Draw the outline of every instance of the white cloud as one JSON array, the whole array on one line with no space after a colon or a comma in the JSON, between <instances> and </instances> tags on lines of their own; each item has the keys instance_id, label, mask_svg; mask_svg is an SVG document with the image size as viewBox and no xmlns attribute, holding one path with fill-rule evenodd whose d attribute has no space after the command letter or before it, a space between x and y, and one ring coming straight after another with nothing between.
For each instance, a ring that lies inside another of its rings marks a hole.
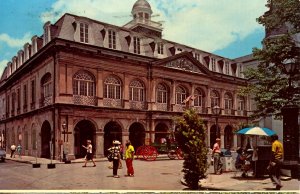
<instances>
[{"instance_id":1,"label":"white cloud","mask_svg":"<svg viewBox=\"0 0 300 194\"><path fill-rule=\"evenodd\" d=\"M3 73L3 71L9 61L7 60L4 60L0 61L0 79Z\"/></svg>"},{"instance_id":2,"label":"white cloud","mask_svg":"<svg viewBox=\"0 0 300 194\"><path fill-rule=\"evenodd\" d=\"M164 25L163 38L173 41L188 45L207 51L212 52L226 47L236 40L243 39L259 28L264 28L256 22L256 19L266 11L266 0L213 0L148 0L154 13L161 15L152 19L156 21L164 21ZM104 22L122 26L132 19L130 16L132 7L136 0L81 0L79 4L77 0L57 0L52 6L51 10L42 14L42 22L50 21L54 22L66 12L87 17Z\"/></svg>"},{"instance_id":3,"label":"white cloud","mask_svg":"<svg viewBox=\"0 0 300 194\"><path fill-rule=\"evenodd\" d=\"M30 41L31 37L31 34L30 33L26 33L22 38L15 38L11 37L7 34L6 33L2 33L1 35L0 33L0 42L4 42L5 43L10 47L14 48L18 47L22 47L26 42Z\"/></svg>"}]
</instances>

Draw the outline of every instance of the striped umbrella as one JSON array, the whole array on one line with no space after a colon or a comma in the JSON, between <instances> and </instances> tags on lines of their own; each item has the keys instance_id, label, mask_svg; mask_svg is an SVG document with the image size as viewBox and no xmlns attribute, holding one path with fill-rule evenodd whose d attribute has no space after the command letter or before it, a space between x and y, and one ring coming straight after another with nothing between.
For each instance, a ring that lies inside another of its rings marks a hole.
<instances>
[{"instance_id":1,"label":"striped umbrella","mask_svg":"<svg viewBox=\"0 0 300 194\"><path fill-rule=\"evenodd\" d=\"M256 127L250 127L248 128L244 128L240 130L237 132L236 132L237 134L252 135L270 136L275 135L273 134L277 134L274 131L268 128Z\"/></svg>"}]
</instances>

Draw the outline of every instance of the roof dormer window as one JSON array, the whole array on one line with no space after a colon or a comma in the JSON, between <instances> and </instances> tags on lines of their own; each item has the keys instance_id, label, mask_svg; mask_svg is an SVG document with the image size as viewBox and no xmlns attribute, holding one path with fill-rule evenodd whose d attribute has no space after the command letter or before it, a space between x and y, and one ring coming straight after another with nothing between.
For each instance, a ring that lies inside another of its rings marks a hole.
<instances>
[{"instance_id":1,"label":"roof dormer window","mask_svg":"<svg viewBox=\"0 0 300 194\"><path fill-rule=\"evenodd\" d=\"M229 62L226 62L225 65L225 74L228 75L230 74L230 71L229 66L230 68Z\"/></svg>"},{"instance_id":2,"label":"roof dormer window","mask_svg":"<svg viewBox=\"0 0 300 194\"><path fill-rule=\"evenodd\" d=\"M140 38L138 37L133 37L133 41L134 45L133 43L134 49L134 53L139 54L140 54L140 46L141 48L140 42Z\"/></svg>"},{"instance_id":3,"label":"roof dormer window","mask_svg":"<svg viewBox=\"0 0 300 194\"><path fill-rule=\"evenodd\" d=\"M87 43L88 43L88 36L89 38L88 34L89 30L88 32L88 24L84 23L80 23L80 42Z\"/></svg>"},{"instance_id":4,"label":"roof dormer window","mask_svg":"<svg viewBox=\"0 0 300 194\"><path fill-rule=\"evenodd\" d=\"M158 43L157 46L158 51L157 49L159 55L160 53L161 55L164 54L164 44L162 43Z\"/></svg>"},{"instance_id":5,"label":"roof dormer window","mask_svg":"<svg viewBox=\"0 0 300 194\"><path fill-rule=\"evenodd\" d=\"M43 41L43 45L45 45L51 40L50 29L50 22L46 22L44 26L44 30Z\"/></svg>"},{"instance_id":6,"label":"roof dormer window","mask_svg":"<svg viewBox=\"0 0 300 194\"><path fill-rule=\"evenodd\" d=\"M112 30L108 30L108 34L109 48L114 49L116 49L116 32Z\"/></svg>"}]
</instances>

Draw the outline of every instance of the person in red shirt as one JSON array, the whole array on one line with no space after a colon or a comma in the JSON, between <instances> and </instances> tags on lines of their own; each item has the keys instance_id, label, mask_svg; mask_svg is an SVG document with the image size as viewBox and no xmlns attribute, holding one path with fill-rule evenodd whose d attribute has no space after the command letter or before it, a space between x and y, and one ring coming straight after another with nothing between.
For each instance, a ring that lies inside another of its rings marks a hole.
<instances>
[{"instance_id":1,"label":"person in red shirt","mask_svg":"<svg viewBox=\"0 0 300 194\"><path fill-rule=\"evenodd\" d=\"M220 143L221 141L219 137L218 139L217 137L216 142L213 147L212 154L214 161L214 173L218 175L221 174L222 170L222 165L224 164L222 164L220 159L221 155Z\"/></svg>"}]
</instances>

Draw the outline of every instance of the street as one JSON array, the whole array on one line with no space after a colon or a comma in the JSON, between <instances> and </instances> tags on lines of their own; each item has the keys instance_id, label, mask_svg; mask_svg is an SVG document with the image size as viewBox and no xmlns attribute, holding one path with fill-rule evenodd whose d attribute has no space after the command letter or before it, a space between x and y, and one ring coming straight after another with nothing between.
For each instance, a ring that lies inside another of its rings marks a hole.
<instances>
[{"instance_id":1,"label":"street","mask_svg":"<svg viewBox=\"0 0 300 194\"><path fill-rule=\"evenodd\" d=\"M7 158L5 163L0 162L0 193L4 190L61 190L92 190L96 191L103 190L126 190L124 191L132 190L136 191L141 190L179 191L188 190L181 182L183 175L181 171L183 160L171 160L165 156L159 158L155 161L134 160L135 177L125 177L126 171L125 161L122 161L124 167L118 171L120 178L113 178L112 173L112 169L107 168L110 164L106 158L96 160L97 167L92 167L92 163L88 163L87 168L82 168L83 160L79 159L69 164L59 163L59 161L54 161L56 164L56 168L48 170L47 165L51 160L39 158L38 160L41 164L41 168L32 168L31 162L36 162L33 157L24 156L21 158ZM274 190L272 183L268 177L260 178L251 177L245 178L241 177L241 172L226 172L221 175L217 175L213 174L213 166L210 165L207 178L200 181L202 186L201 190L206 191L210 190L227 191L263 191ZM295 179L287 179L282 182L284 186L282 190L289 191L296 191L294 193L299 193L299 180Z\"/></svg>"},{"instance_id":2,"label":"street","mask_svg":"<svg viewBox=\"0 0 300 194\"><path fill-rule=\"evenodd\" d=\"M118 171L120 178L112 178L112 169L108 169L109 161L102 161L96 162L97 166L92 168L92 163L88 163L88 167L84 168L82 167L83 163L61 164L56 164L56 168L52 169L48 169L46 164L42 164L40 168L32 168L32 165L24 163L20 163L8 160L4 163L0 163L0 190L81 190L182 190L186 187L179 182L182 177L181 169L183 160L160 159L156 161L151 162L136 160L134 162L135 177L125 177L126 171L125 161L123 161L123 168Z\"/></svg>"}]
</instances>

